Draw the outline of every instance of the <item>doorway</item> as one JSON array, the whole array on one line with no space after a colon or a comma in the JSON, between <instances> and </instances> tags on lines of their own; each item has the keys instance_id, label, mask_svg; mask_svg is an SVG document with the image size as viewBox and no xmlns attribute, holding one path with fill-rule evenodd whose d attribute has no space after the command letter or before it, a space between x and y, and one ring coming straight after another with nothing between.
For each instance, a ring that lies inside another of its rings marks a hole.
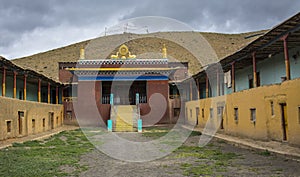
<instances>
[{"instance_id":1,"label":"doorway","mask_svg":"<svg viewBox=\"0 0 300 177\"><path fill-rule=\"evenodd\" d=\"M139 102L142 103L146 103L147 101L147 82L145 81L136 81L132 82L122 81L114 81L113 83L110 81L103 81L102 84L102 104L109 104L110 102L110 94L113 93L114 95L114 104L117 105L135 105L136 99L136 93L139 93Z\"/></svg>"},{"instance_id":2,"label":"doorway","mask_svg":"<svg viewBox=\"0 0 300 177\"><path fill-rule=\"evenodd\" d=\"M220 106L217 108L218 118L219 119L221 120L220 125L220 129L224 129L224 120L223 115L224 107L222 106Z\"/></svg>"},{"instance_id":3,"label":"doorway","mask_svg":"<svg viewBox=\"0 0 300 177\"><path fill-rule=\"evenodd\" d=\"M49 121L51 129L54 129L54 113L53 112L49 112L49 119L50 123Z\"/></svg>"},{"instance_id":4,"label":"doorway","mask_svg":"<svg viewBox=\"0 0 300 177\"><path fill-rule=\"evenodd\" d=\"M286 103L282 103L280 104L281 110L281 121L283 133L283 140L286 141L287 141L288 124L287 119L287 107Z\"/></svg>"},{"instance_id":5,"label":"doorway","mask_svg":"<svg viewBox=\"0 0 300 177\"><path fill-rule=\"evenodd\" d=\"M23 126L24 112L22 111L18 111L18 121L19 135L22 135L23 133Z\"/></svg>"}]
</instances>

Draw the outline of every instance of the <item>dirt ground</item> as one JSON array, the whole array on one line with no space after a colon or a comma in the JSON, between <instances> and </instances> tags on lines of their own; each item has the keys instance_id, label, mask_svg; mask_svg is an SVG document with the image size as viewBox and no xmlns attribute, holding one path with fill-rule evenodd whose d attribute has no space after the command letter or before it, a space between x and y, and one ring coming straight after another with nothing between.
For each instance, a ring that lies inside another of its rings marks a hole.
<instances>
[{"instance_id":1,"label":"dirt ground","mask_svg":"<svg viewBox=\"0 0 300 177\"><path fill-rule=\"evenodd\" d=\"M197 156L197 152L191 155L179 157L180 151L175 151L166 157L153 161L141 163L126 162L114 159L97 150L95 150L81 157L80 164L86 166L88 170L81 173L80 176L84 177L89 176L95 177L102 176L109 177L124 176L128 177L145 176L149 177L164 176L180 177L181 176L300 176L300 163L299 159L294 159L271 153L267 151L256 151L242 148L229 144L222 140L214 139L201 150L207 152L222 152L215 156L207 156L201 157ZM184 146L193 150L197 149L197 143L200 137L198 136L192 136L185 142ZM224 158L223 154L232 155L230 158Z\"/></svg>"}]
</instances>

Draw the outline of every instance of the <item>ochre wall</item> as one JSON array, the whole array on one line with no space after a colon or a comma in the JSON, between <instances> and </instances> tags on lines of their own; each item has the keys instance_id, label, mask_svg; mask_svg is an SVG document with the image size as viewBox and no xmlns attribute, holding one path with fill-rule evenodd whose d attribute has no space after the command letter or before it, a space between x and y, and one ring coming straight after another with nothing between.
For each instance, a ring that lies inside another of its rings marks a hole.
<instances>
[{"instance_id":1,"label":"ochre wall","mask_svg":"<svg viewBox=\"0 0 300 177\"><path fill-rule=\"evenodd\" d=\"M141 106L141 117L143 121L143 125L154 125L158 123L169 123L170 121L169 117L168 98L169 92L168 81L147 81L147 105L143 104ZM151 98L154 94L160 94L155 96L158 96L154 98L152 98L152 102L150 102ZM162 110L163 107L166 107L166 109Z\"/></svg>"},{"instance_id":2,"label":"ochre wall","mask_svg":"<svg viewBox=\"0 0 300 177\"><path fill-rule=\"evenodd\" d=\"M261 140L271 140L282 141L283 139L282 117L281 104L284 103L287 105L287 141L288 143L300 146L300 110L300 96L299 92L300 84L300 79L295 79L297 80L286 81L280 84L259 87L234 93L230 95L187 102L186 105L186 118L188 122L193 123L196 121L196 107L199 107L198 126L204 128L208 120L210 120L210 109L213 108L213 119L217 121L217 107L225 103L223 114L224 124L223 122L224 128L223 132L227 134L244 137ZM250 119L250 109L256 108L256 121L254 124ZM234 108L238 108L238 121L234 121ZM273 102L274 108L274 116L271 112L271 102ZM202 114L202 109L204 109L204 117ZM192 115L190 114L190 110L192 110Z\"/></svg>"},{"instance_id":3,"label":"ochre wall","mask_svg":"<svg viewBox=\"0 0 300 177\"><path fill-rule=\"evenodd\" d=\"M52 129L49 113L53 113L53 128L60 127L63 123L63 105L56 105L43 103L39 103L30 101L26 101L15 99L0 96L0 140L11 138L26 136L32 134L38 133ZM24 112L24 117L21 119L22 123L22 131L20 135L19 128L19 111ZM11 121L11 132L7 132L7 121ZM34 118L35 126L32 125L33 120ZM43 127L43 119L44 119L45 123Z\"/></svg>"}]
</instances>

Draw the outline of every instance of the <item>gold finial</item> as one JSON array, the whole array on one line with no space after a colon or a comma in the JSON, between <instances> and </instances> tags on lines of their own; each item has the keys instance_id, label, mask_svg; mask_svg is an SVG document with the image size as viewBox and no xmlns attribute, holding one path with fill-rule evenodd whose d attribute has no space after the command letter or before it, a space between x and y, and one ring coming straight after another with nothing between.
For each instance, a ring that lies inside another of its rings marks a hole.
<instances>
[{"instance_id":1,"label":"gold finial","mask_svg":"<svg viewBox=\"0 0 300 177\"><path fill-rule=\"evenodd\" d=\"M131 55L131 53L128 48L124 43L123 45L121 45L117 53L115 54L117 55L111 55L111 59L121 59L119 58L123 59L128 59L126 58L131 59L137 58L136 57L136 55Z\"/></svg>"},{"instance_id":2,"label":"gold finial","mask_svg":"<svg viewBox=\"0 0 300 177\"><path fill-rule=\"evenodd\" d=\"M86 49L82 48L80 50L80 59L85 59L85 50Z\"/></svg>"},{"instance_id":3,"label":"gold finial","mask_svg":"<svg viewBox=\"0 0 300 177\"><path fill-rule=\"evenodd\" d=\"M162 58L165 58L166 60L167 56L167 49L165 44L163 44L162 53Z\"/></svg>"}]
</instances>

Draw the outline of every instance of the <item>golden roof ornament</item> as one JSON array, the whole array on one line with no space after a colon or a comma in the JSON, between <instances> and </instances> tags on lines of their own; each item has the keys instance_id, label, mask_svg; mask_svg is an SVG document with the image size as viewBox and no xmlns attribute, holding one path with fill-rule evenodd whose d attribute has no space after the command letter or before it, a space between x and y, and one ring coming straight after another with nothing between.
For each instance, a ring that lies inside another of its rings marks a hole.
<instances>
[{"instance_id":1,"label":"golden roof ornament","mask_svg":"<svg viewBox=\"0 0 300 177\"><path fill-rule=\"evenodd\" d=\"M124 43L123 45L121 45L117 53L115 54L117 55L111 55L111 59L135 59L136 57L136 55L131 55L131 53L128 48Z\"/></svg>"},{"instance_id":2,"label":"golden roof ornament","mask_svg":"<svg viewBox=\"0 0 300 177\"><path fill-rule=\"evenodd\" d=\"M167 57L167 49L165 44L163 44L162 53L162 58L166 59Z\"/></svg>"}]
</instances>

